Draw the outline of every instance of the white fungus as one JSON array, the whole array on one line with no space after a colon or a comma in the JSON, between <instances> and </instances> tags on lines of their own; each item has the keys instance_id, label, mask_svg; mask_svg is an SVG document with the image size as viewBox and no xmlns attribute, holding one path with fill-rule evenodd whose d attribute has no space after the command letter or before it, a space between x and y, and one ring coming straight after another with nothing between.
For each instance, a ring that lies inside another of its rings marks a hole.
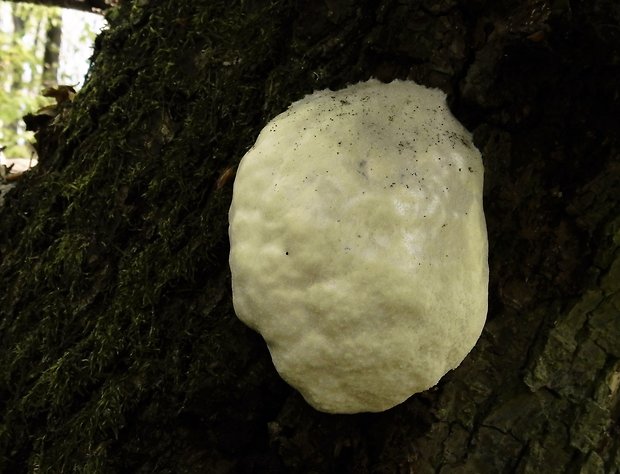
<instances>
[{"instance_id":1,"label":"white fungus","mask_svg":"<svg viewBox=\"0 0 620 474\"><path fill-rule=\"evenodd\" d=\"M238 167L230 213L230 260L235 314L264 337L278 373L317 410L334 413L378 412L395 406L414 394L434 386L445 373L459 365L478 340L486 318L488 285L487 238L482 202L483 168L480 153L473 145L470 134L449 112L444 93L406 80L384 84L372 79L335 92L328 90L316 92L293 104L267 124Z\"/></svg>"}]
</instances>

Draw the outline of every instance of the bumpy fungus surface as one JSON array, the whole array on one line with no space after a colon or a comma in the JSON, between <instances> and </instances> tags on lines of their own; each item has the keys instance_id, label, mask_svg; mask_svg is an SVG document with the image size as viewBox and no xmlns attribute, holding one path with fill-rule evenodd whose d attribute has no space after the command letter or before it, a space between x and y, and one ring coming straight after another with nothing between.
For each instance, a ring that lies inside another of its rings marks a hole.
<instances>
[{"instance_id":1,"label":"bumpy fungus surface","mask_svg":"<svg viewBox=\"0 0 620 474\"><path fill-rule=\"evenodd\" d=\"M404 80L385 84L372 80L335 92L327 90L309 95L269 122L241 162L236 177L230 215L230 261L235 312L242 321L262 334L267 343L277 370L315 409L335 413L375 412L385 410L436 384L445 373L459 365L478 340L486 318L488 285L487 238L482 202L483 168L480 155L466 129L451 115L442 92Z\"/></svg>"}]
</instances>

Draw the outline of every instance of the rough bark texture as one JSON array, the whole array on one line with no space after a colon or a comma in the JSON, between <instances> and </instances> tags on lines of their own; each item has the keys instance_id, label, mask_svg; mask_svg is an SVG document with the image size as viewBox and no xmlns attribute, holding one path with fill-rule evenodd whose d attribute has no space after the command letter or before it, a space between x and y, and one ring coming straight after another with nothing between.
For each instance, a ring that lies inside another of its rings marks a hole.
<instances>
[{"instance_id":1,"label":"rough bark texture","mask_svg":"<svg viewBox=\"0 0 620 474\"><path fill-rule=\"evenodd\" d=\"M620 383L620 134L620 8L615 0L589 2L457 0L429 1L145 1L123 4L107 13L112 27L98 38L90 80L73 101L59 105L59 114L37 133L40 164L5 198L0 225L0 472L137 472L532 473L615 473L620 469L619 387ZM453 112L472 130L486 166L485 200L490 246L490 312L483 335L468 359L435 387L384 413L333 417L313 410L277 376L262 339L237 321L232 310L227 255L227 215L232 183L216 180L240 159L267 120L307 93L370 78L407 78L448 91Z\"/></svg>"}]
</instances>

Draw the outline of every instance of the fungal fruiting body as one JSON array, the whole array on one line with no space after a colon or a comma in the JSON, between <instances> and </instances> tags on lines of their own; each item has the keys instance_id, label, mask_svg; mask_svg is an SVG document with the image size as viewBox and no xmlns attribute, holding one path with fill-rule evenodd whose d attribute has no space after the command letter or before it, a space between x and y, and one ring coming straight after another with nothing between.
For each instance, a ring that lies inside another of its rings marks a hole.
<instances>
[{"instance_id":1,"label":"fungal fruiting body","mask_svg":"<svg viewBox=\"0 0 620 474\"><path fill-rule=\"evenodd\" d=\"M404 80L386 84L373 79L338 91L318 91L296 102L266 125L252 148L244 156L237 171L229 217L230 257L234 306L237 317L264 337L278 373L318 410L333 413L381 412L436 384L443 375L460 364L479 338L486 318L488 286L487 237L482 201L483 171L481 156L473 144L470 133L449 113L444 92Z\"/></svg>"}]
</instances>

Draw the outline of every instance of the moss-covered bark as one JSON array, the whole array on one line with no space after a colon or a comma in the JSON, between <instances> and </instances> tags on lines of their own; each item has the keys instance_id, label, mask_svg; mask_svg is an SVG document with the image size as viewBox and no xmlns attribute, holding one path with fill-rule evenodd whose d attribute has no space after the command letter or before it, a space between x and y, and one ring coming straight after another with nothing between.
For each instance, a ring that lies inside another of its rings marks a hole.
<instances>
[{"instance_id":1,"label":"moss-covered bark","mask_svg":"<svg viewBox=\"0 0 620 474\"><path fill-rule=\"evenodd\" d=\"M107 13L112 27L98 38L90 79L72 103L63 103L58 116L38 132L39 165L5 198L0 225L0 472L420 472L617 472L620 468L619 422L620 348L620 134L620 10L613 0L589 2L444 1L145 1L126 2ZM447 90L454 113L473 131L486 165L486 205L490 244L491 289L489 318L480 342L463 364L432 389L385 413L335 417L315 412L277 376L262 340L233 317L227 261L227 216L232 184L217 179L244 154L265 122L306 93L369 78L408 78Z\"/></svg>"}]
</instances>

